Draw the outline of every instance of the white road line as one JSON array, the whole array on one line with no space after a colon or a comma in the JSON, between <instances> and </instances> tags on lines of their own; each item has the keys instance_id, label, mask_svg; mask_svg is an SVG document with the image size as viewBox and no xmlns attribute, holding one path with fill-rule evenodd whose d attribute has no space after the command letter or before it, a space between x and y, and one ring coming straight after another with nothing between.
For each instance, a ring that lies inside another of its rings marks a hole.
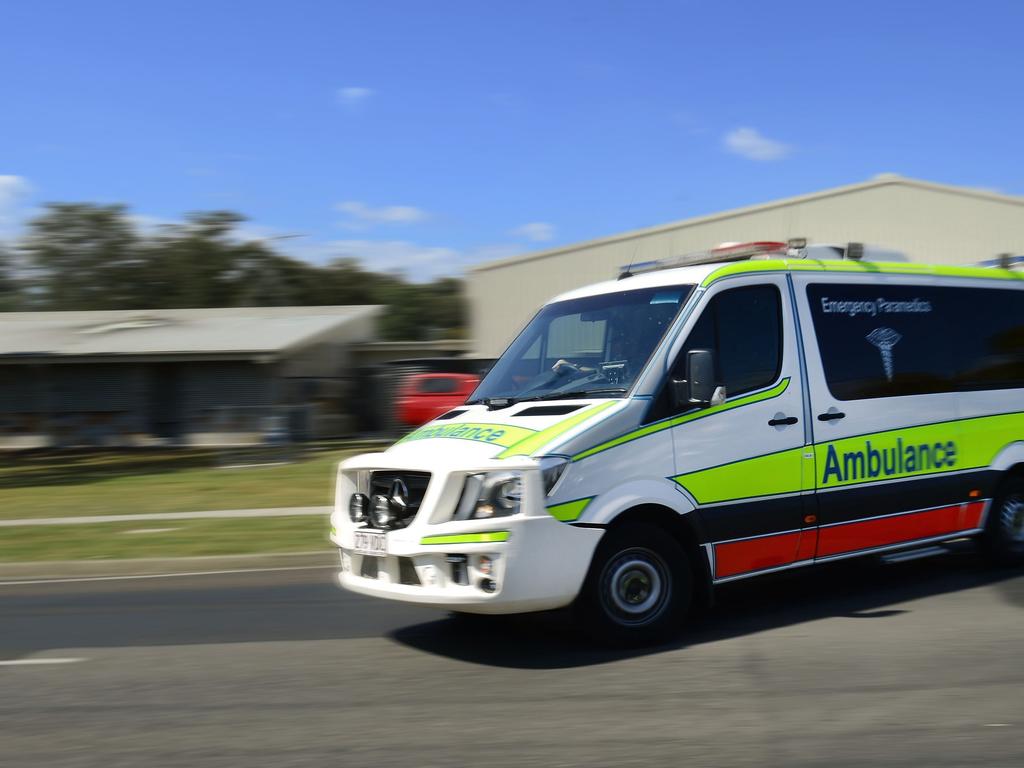
<instances>
[{"instance_id":1,"label":"white road line","mask_svg":"<svg viewBox=\"0 0 1024 768\"><path fill-rule=\"evenodd\" d=\"M28 526L94 524L125 522L151 522L155 520L182 520L277 517L310 516L328 516L333 510L332 506L307 507L203 511L193 512L178 512L64 517L13 519L0 520L0 527L24 527Z\"/></svg>"},{"instance_id":2,"label":"white road line","mask_svg":"<svg viewBox=\"0 0 1024 768\"><path fill-rule=\"evenodd\" d=\"M179 527L165 527L163 528L149 528L133 529L119 532L122 535L135 535L171 532L181 530Z\"/></svg>"},{"instance_id":3,"label":"white road line","mask_svg":"<svg viewBox=\"0 0 1024 768\"><path fill-rule=\"evenodd\" d=\"M88 577L49 579L0 581L0 586L8 586L94 582L169 578L237 574L326 569L337 569L341 566L331 565L316 565L312 566L291 566L264 568L203 571L191 572L114 576Z\"/></svg>"},{"instance_id":4,"label":"white road line","mask_svg":"<svg viewBox=\"0 0 1024 768\"><path fill-rule=\"evenodd\" d=\"M75 663L87 660L83 658L57 658L33 658L9 660L0 660L0 666L19 666L42 665L51 665Z\"/></svg>"}]
</instances>

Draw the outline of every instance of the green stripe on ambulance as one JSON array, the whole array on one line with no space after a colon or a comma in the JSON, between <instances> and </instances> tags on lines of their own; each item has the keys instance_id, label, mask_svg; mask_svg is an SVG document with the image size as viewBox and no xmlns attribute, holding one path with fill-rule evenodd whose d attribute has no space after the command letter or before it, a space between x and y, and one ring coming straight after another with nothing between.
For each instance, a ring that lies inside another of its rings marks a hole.
<instances>
[{"instance_id":1,"label":"green stripe on ambulance","mask_svg":"<svg viewBox=\"0 0 1024 768\"><path fill-rule=\"evenodd\" d=\"M507 541L510 537L509 531L496 531L494 532L428 536L421 539L421 545L441 545L464 544L497 543Z\"/></svg>"},{"instance_id":2,"label":"green stripe on ambulance","mask_svg":"<svg viewBox=\"0 0 1024 768\"><path fill-rule=\"evenodd\" d=\"M547 510L550 515L561 522L572 522L578 519L583 513L594 497L588 497L560 504L548 506Z\"/></svg>"},{"instance_id":3,"label":"green stripe on ambulance","mask_svg":"<svg viewBox=\"0 0 1024 768\"><path fill-rule=\"evenodd\" d=\"M834 272L869 274L889 274L969 278L993 280L1024 280L1024 273L976 266L954 266L919 264L910 262L882 262L847 260L839 261L808 259L767 259L759 261L745 261L728 264L713 271L702 281L701 286L706 287L723 278L758 273L785 272Z\"/></svg>"},{"instance_id":4,"label":"green stripe on ambulance","mask_svg":"<svg viewBox=\"0 0 1024 768\"><path fill-rule=\"evenodd\" d=\"M572 416L526 438L499 454L498 458L503 459L521 455L526 456L534 455L543 448L573 428L621 401L612 400L585 409Z\"/></svg>"},{"instance_id":5,"label":"green stripe on ambulance","mask_svg":"<svg viewBox=\"0 0 1024 768\"><path fill-rule=\"evenodd\" d=\"M982 469L990 466L998 453L1024 436L1024 413L1007 414L958 420L863 435L819 444L814 447L814 464L817 468L817 488L831 488L958 471ZM737 461L675 476L673 480L683 487L702 505L811 490L809 470L813 465L805 452L810 448L799 448Z\"/></svg>"},{"instance_id":6,"label":"green stripe on ambulance","mask_svg":"<svg viewBox=\"0 0 1024 768\"><path fill-rule=\"evenodd\" d=\"M625 443L693 421L715 415L715 414L747 405L772 399L784 393L789 385L791 379L785 378L772 388L734 399L723 404L709 407L704 409L650 424L644 427L595 446L573 456L573 461L578 461Z\"/></svg>"},{"instance_id":7,"label":"green stripe on ambulance","mask_svg":"<svg viewBox=\"0 0 1024 768\"><path fill-rule=\"evenodd\" d=\"M804 448L796 448L675 476L673 480L688 491L699 504L709 504L741 499L799 492L801 488L792 479L801 477L802 464L804 460Z\"/></svg>"},{"instance_id":8,"label":"green stripe on ambulance","mask_svg":"<svg viewBox=\"0 0 1024 768\"><path fill-rule=\"evenodd\" d=\"M525 428L498 424L466 423L454 423L456 424L429 425L416 430L405 437L400 442L405 442L428 439L460 439L486 443L506 448L520 442L537 431Z\"/></svg>"},{"instance_id":9,"label":"green stripe on ambulance","mask_svg":"<svg viewBox=\"0 0 1024 768\"><path fill-rule=\"evenodd\" d=\"M815 447L819 478L819 487L826 488L954 471L978 469L990 466L998 453L1009 444L1019 441L1024 433L1024 412L955 420L864 435L821 444Z\"/></svg>"}]
</instances>

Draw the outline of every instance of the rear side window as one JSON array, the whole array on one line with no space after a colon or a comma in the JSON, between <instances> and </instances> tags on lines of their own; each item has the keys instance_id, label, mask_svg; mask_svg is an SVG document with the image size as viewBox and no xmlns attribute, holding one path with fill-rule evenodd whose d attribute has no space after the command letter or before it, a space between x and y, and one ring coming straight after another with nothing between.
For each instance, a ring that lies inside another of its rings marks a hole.
<instances>
[{"instance_id":1,"label":"rear side window","mask_svg":"<svg viewBox=\"0 0 1024 768\"><path fill-rule=\"evenodd\" d=\"M911 286L834 284L809 284L807 291L815 331L829 390L839 401L943 392L955 389L954 340L951 336L954 319L961 316L964 289Z\"/></svg>"},{"instance_id":2,"label":"rear side window","mask_svg":"<svg viewBox=\"0 0 1024 768\"><path fill-rule=\"evenodd\" d=\"M979 390L1024 387L1024 291L1017 289L962 289L962 309L956 317L957 335L958 382L962 390Z\"/></svg>"},{"instance_id":3,"label":"rear side window","mask_svg":"<svg viewBox=\"0 0 1024 768\"><path fill-rule=\"evenodd\" d=\"M674 378L685 378L685 362L688 351L699 349L714 350L717 369L717 378L729 397L765 387L773 383L779 375L782 353L780 294L774 285L759 285L726 290L712 297L690 334L673 373Z\"/></svg>"},{"instance_id":4,"label":"rear side window","mask_svg":"<svg viewBox=\"0 0 1024 768\"><path fill-rule=\"evenodd\" d=\"M439 378L430 378L421 380L417 388L420 394L449 394L457 392L459 387L458 380L454 378L443 377Z\"/></svg>"}]
</instances>

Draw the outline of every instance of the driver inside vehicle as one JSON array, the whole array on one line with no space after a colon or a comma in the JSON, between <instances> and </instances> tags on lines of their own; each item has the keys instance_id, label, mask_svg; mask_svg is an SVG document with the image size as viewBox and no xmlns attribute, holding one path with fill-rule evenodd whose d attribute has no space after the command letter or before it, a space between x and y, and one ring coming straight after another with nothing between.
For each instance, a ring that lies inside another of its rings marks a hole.
<instances>
[{"instance_id":1,"label":"driver inside vehicle","mask_svg":"<svg viewBox=\"0 0 1024 768\"><path fill-rule=\"evenodd\" d=\"M671 288L632 290L554 303L543 308L492 369L470 402L515 401L591 396L624 396L632 386L658 343L664 336L692 288L687 285Z\"/></svg>"}]
</instances>

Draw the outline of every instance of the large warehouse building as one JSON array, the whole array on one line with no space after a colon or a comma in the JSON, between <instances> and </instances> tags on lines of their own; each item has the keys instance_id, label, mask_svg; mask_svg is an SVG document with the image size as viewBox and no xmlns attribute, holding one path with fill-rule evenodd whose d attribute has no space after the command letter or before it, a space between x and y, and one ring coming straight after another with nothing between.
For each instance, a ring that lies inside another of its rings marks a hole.
<instances>
[{"instance_id":1,"label":"large warehouse building","mask_svg":"<svg viewBox=\"0 0 1024 768\"><path fill-rule=\"evenodd\" d=\"M473 361L455 359L469 350L464 340L380 341L377 323L384 306L313 306L0 313L0 451L58 447L241 446L334 438L355 433L397 431L395 399L407 373L437 370L476 370Z\"/></svg>"},{"instance_id":2,"label":"large warehouse building","mask_svg":"<svg viewBox=\"0 0 1024 768\"><path fill-rule=\"evenodd\" d=\"M85 445L123 446L240 444L270 439L331 437L350 429L340 408L353 387L355 352L361 343L375 341L378 306L297 307L12 313L0 313L0 450Z\"/></svg>"},{"instance_id":3,"label":"large warehouse building","mask_svg":"<svg viewBox=\"0 0 1024 768\"><path fill-rule=\"evenodd\" d=\"M973 189L942 185L886 174L862 183L671 223L479 265L467 275L475 352L479 357L496 357L539 306L555 294L616 276L621 266L710 248L723 242L774 240L805 237L812 243L864 243L902 252L909 260L942 264L969 264L1005 253L1024 253L1024 199Z\"/></svg>"}]
</instances>

